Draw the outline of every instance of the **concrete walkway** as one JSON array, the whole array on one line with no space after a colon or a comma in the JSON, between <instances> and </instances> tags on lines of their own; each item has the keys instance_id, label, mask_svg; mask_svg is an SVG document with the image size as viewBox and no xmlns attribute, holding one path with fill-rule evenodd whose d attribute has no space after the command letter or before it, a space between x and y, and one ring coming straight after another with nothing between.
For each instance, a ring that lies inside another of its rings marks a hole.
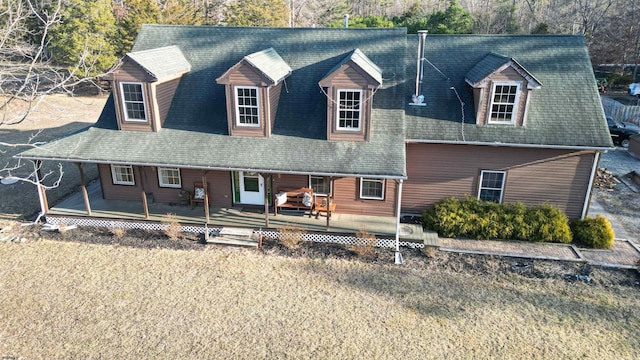
<instances>
[{"instance_id":1,"label":"concrete walkway","mask_svg":"<svg viewBox=\"0 0 640 360\"><path fill-rule=\"evenodd\" d=\"M616 219L615 215L608 213L597 201L592 201L589 213L590 218L600 214L609 219L616 235L616 239L612 249L605 250L585 248L579 248L574 245L568 244L534 243L519 241L465 240L440 238L440 250L453 252L523 258L582 262L594 265L618 268L638 268L640 263L640 248L629 235Z\"/></svg>"}]
</instances>

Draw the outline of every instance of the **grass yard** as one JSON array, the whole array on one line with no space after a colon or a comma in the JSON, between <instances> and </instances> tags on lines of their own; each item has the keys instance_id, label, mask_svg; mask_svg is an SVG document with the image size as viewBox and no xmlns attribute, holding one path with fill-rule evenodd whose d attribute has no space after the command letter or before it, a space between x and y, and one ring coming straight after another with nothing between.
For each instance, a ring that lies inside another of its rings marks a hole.
<instances>
[{"instance_id":1,"label":"grass yard","mask_svg":"<svg viewBox=\"0 0 640 360\"><path fill-rule=\"evenodd\" d=\"M396 266L387 261L376 264L334 257L284 256L276 252L208 246L190 250L152 248L41 239L22 243L0 243L0 357L5 358L205 359L222 358L245 359L267 358L324 359L378 358L397 359L447 358L584 359L636 359L640 357L640 301L637 284L626 285L573 282L551 277L537 278L495 271L484 274L451 268L461 263L441 252L434 258L405 253L405 266Z\"/></svg>"}]
</instances>

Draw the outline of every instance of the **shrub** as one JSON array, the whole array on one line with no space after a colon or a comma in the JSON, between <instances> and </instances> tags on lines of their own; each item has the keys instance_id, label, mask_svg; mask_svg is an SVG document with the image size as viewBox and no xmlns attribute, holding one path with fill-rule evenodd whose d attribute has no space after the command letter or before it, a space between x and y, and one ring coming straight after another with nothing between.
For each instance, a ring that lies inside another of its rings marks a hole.
<instances>
[{"instance_id":1,"label":"shrub","mask_svg":"<svg viewBox=\"0 0 640 360\"><path fill-rule=\"evenodd\" d=\"M356 234L356 238L360 239L359 240L359 244L351 245L349 248L359 256L366 258L373 258L375 254L375 250L377 243L375 234L369 233L363 226Z\"/></svg>"},{"instance_id":2,"label":"shrub","mask_svg":"<svg viewBox=\"0 0 640 360\"><path fill-rule=\"evenodd\" d=\"M164 232L167 237L171 240L176 240L180 238L182 234L182 228L175 214L167 213L165 218L163 222L165 225Z\"/></svg>"},{"instance_id":3,"label":"shrub","mask_svg":"<svg viewBox=\"0 0 640 360\"><path fill-rule=\"evenodd\" d=\"M549 241L567 243L572 241L571 232L566 215L556 208L550 205L544 205L538 208L528 209L521 203L501 204L479 200L475 198L467 197L466 199L446 198L423 212L423 222L426 228L434 230L444 237L466 237L478 239L514 239L534 241Z\"/></svg>"},{"instance_id":4,"label":"shrub","mask_svg":"<svg viewBox=\"0 0 640 360\"><path fill-rule=\"evenodd\" d=\"M583 220L576 220L571 223L571 229L573 232L573 238L575 242L596 248L600 248L609 249L613 247L615 235L609 220L599 214L594 218L587 218Z\"/></svg>"},{"instance_id":5,"label":"shrub","mask_svg":"<svg viewBox=\"0 0 640 360\"><path fill-rule=\"evenodd\" d=\"M550 205L542 205L541 207L528 209L524 218L527 229L528 236L527 240L539 242L549 242L570 243L572 240L571 228L570 230L568 219L565 214L558 209Z\"/></svg>"},{"instance_id":6,"label":"shrub","mask_svg":"<svg viewBox=\"0 0 640 360\"><path fill-rule=\"evenodd\" d=\"M303 235L307 232L303 228L292 225L286 225L278 229L279 235L278 237L281 244L287 248L294 249L298 248L303 240Z\"/></svg>"}]
</instances>

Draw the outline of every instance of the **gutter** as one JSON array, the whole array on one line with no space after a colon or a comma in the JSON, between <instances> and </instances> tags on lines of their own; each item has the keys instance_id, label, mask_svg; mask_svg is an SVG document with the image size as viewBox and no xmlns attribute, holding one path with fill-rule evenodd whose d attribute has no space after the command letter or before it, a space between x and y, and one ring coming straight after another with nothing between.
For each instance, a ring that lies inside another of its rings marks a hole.
<instances>
[{"instance_id":1,"label":"gutter","mask_svg":"<svg viewBox=\"0 0 640 360\"><path fill-rule=\"evenodd\" d=\"M607 151L617 149L614 147L606 147L584 146L554 145L530 144L513 143L491 142L465 141L430 140L418 139L406 139L404 142L408 144L413 143L436 144L459 145L469 145L484 146L505 147L529 148L544 149L552 149L575 150Z\"/></svg>"},{"instance_id":2,"label":"gutter","mask_svg":"<svg viewBox=\"0 0 640 360\"><path fill-rule=\"evenodd\" d=\"M382 179L402 180L406 180L407 176L378 175L370 174L337 173L323 172L311 172L283 170L251 168L231 167L199 166L174 164L153 163L117 161L93 160L86 160L67 158L44 158L14 155L13 158L32 160L42 160L68 162L86 163L91 164L105 164L159 167L176 167L188 169L208 170L229 171L241 171L263 173L278 174L307 175L337 177L358 177Z\"/></svg>"}]
</instances>

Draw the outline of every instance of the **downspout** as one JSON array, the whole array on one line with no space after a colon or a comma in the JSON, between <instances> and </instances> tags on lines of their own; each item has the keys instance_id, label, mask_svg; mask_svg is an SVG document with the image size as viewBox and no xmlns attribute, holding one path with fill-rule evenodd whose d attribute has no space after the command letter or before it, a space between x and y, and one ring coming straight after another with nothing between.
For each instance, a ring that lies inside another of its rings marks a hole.
<instances>
[{"instance_id":1,"label":"downspout","mask_svg":"<svg viewBox=\"0 0 640 360\"><path fill-rule=\"evenodd\" d=\"M395 241L396 239L395 250L395 264L399 265L403 265L403 260L400 251L399 239L400 233L400 222L401 206L402 190L403 180L399 178L398 183L397 208L396 228Z\"/></svg>"},{"instance_id":2,"label":"downspout","mask_svg":"<svg viewBox=\"0 0 640 360\"><path fill-rule=\"evenodd\" d=\"M581 220L584 220L588 212L591 199L591 194L592 190L600 159L601 152L597 151L595 154L594 160L591 173L587 191L586 193L581 216Z\"/></svg>"}]
</instances>

